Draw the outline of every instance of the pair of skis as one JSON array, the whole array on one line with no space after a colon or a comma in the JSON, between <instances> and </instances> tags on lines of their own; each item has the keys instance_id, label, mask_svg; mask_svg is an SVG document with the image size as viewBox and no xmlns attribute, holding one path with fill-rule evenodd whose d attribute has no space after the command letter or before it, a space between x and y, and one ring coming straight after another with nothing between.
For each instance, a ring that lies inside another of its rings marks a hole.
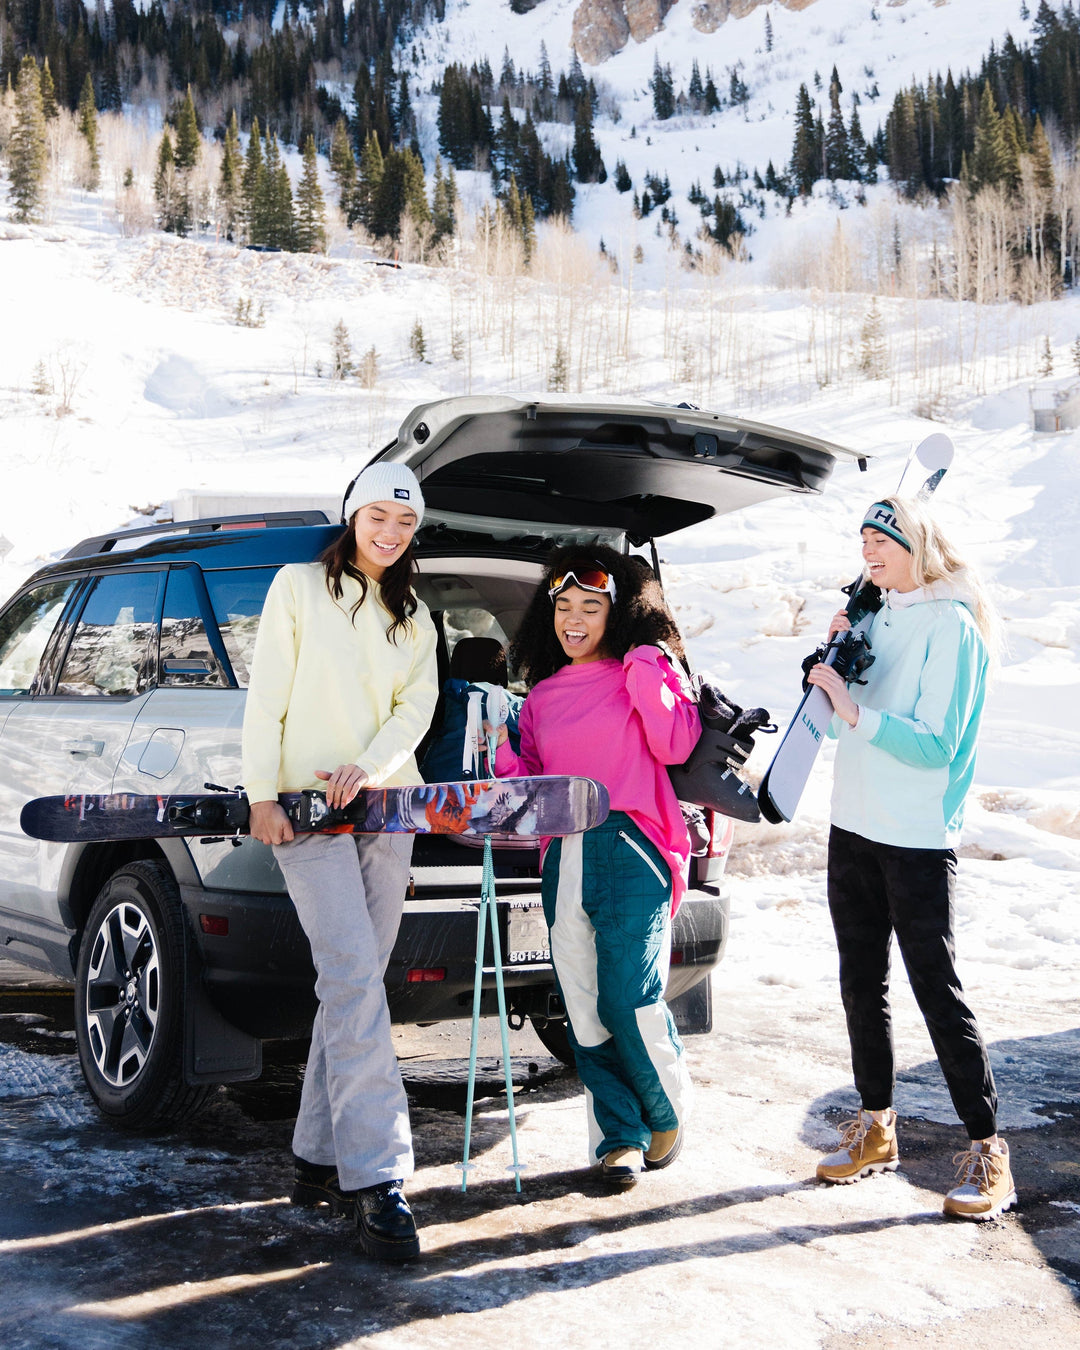
<instances>
[{"instance_id":1,"label":"pair of skis","mask_svg":"<svg viewBox=\"0 0 1080 1350\"><path fill-rule=\"evenodd\" d=\"M774 824L793 819L834 710L824 690L812 685L807 689L759 786L758 801L762 817ZM850 597L845 611L852 629L835 635L827 645L822 658L824 664L834 666L850 683L873 661L864 635L883 600L877 587L858 578L844 590ZM927 498L935 491L952 462L954 451L951 439L943 433L933 433L911 449L895 493L900 496L917 472L926 475L915 496Z\"/></svg>"},{"instance_id":2,"label":"pair of skis","mask_svg":"<svg viewBox=\"0 0 1080 1350\"><path fill-rule=\"evenodd\" d=\"M589 778L553 775L364 789L340 811L330 808L322 791L281 794L278 800L296 833L403 833L455 835L464 838L557 836L580 832L605 819L610 806L605 786ZM206 784L207 792L164 796L118 793L99 795L75 794L34 799L23 807L20 823L23 831L33 837L57 842L85 842L174 837L226 837L238 840L249 833L249 802L243 791Z\"/></svg>"}]
</instances>

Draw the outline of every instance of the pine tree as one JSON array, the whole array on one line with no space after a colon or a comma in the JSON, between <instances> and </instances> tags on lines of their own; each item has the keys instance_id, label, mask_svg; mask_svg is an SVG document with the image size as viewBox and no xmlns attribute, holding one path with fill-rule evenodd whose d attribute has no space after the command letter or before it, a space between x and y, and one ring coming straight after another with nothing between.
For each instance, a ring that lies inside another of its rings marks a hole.
<instances>
[{"instance_id":1,"label":"pine tree","mask_svg":"<svg viewBox=\"0 0 1080 1350\"><path fill-rule=\"evenodd\" d=\"M116 43L110 42L107 48L101 83L101 110L105 112L122 112L122 93L117 62Z\"/></svg>"},{"instance_id":2,"label":"pine tree","mask_svg":"<svg viewBox=\"0 0 1080 1350\"><path fill-rule=\"evenodd\" d=\"M1049 337L1048 336L1043 339L1043 345L1041 353L1038 373L1043 378L1048 378L1052 376L1054 367L1052 350Z\"/></svg>"},{"instance_id":3,"label":"pine tree","mask_svg":"<svg viewBox=\"0 0 1080 1350\"><path fill-rule=\"evenodd\" d=\"M867 147L858 114L858 109L854 108L852 112L848 133L848 142L850 161L850 177L856 181L863 182L869 178L869 166L867 160Z\"/></svg>"},{"instance_id":4,"label":"pine tree","mask_svg":"<svg viewBox=\"0 0 1080 1350\"><path fill-rule=\"evenodd\" d=\"M546 45L542 39L540 49L538 68L538 88L540 96L538 107L538 115L545 120L549 119L553 87L552 71Z\"/></svg>"},{"instance_id":5,"label":"pine tree","mask_svg":"<svg viewBox=\"0 0 1080 1350\"><path fill-rule=\"evenodd\" d=\"M515 177L511 176L503 201L505 213L509 220L509 225L514 232L520 235L522 224L522 204Z\"/></svg>"},{"instance_id":6,"label":"pine tree","mask_svg":"<svg viewBox=\"0 0 1080 1350\"><path fill-rule=\"evenodd\" d=\"M1072 361L1078 377L1080 377L1080 335L1078 335L1071 346L1070 350Z\"/></svg>"},{"instance_id":7,"label":"pine tree","mask_svg":"<svg viewBox=\"0 0 1080 1350\"><path fill-rule=\"evenodd\" d=\"M179 172L186 173L193 169L198 163L201 150L201 138L190 85L188 85L177 120L176 146L174 151L176 167Z\"/></svg>"},{"instance_id":8,"label":"pine tree","mask_svg":"<svg viewBox=\"0 0 1080 1350\"><path fill-rule=\"evenodd\" d=\"M772 22L768 11L766 11L765 18L765 51L770 53L773 49L774 39Z\"/></svg>"},{"instance_id":9,"label":"pine tree","mask_svg":"<svg viewBox=\"0 0 1080 1350\"><path fill-rule=\"evenodd\" d=\"M568 386L568 359L566 350L560 337L557 342L547 380L547 392L566 393Z\"/></svg>"},{"instance_id":10,"label":"pine tree","mask_svg":"<svg viewBox=\"0 0 1080 1350\"><path fill-rule=\"evenodd\" d=\"M59 118L59 107L56 95L55 85L49 62L49 56L45 56L41 73L41 93L44 117L47 122Z\"/></svg>"},{"instance_id":11,"label":"pine tree","mask_svg":"<svg viewBox=\"0 0 1080 1350\"><path fill-rule=\"evenodd\" d=\"M100 184L100 154L98 146L98 132L97 113L92 79L88 70L83 84L78 107L78 128L86 143L87 153L87 163L82 185L87 191L95 191Z\"/></svg>"},{"instance_id":12,"label":"pine tree","mask_svg":"<svg viewBox=\"0 0 1080 1350\"><path fill-rule=\"evenodd\" d=\"M796 100L795 123L795 135L791 161L791 177L796 191L803 196L808 195L819 175L813 108L805 83L800 85ZM723 186L721 182L714 186Z\"/></svg>"},{"instance_id":13,"label":"pine tree","mask_svg":"<svg viewBox=\"0 0 1080 1350\"><path fill-rule=\"evenodd\" d=\"M47 163L45 119L42 102L40 73L32 56L28 55L21 60L15 95L15 121L8 147L9 179L9 195L14 207L14 219L21 222L29 221L38 215L44 203L44 188Z\"/></svg>"},{"instance_id":14,"label":"pine tree","mask_svg":"<svg viewBox=\"0 0 1080 1350\"><path fill-rule=\"evenodd\" d=\"M704 91L704 111L708 116L720 110L721 102L712 74L707 67Z\"/></svg>"},{"instance_id":15,"label":"pine tree","mask_svg":"<svg viewBox=\"0 0 1080 1350\"><path fill-rule=\"evenodd\" d=\"M1055 184L1053 164L1049 143L1044 130L1041 118L1037 116L1031 138L1030 152L1033 162L1035 184L1042 192L1049 194L1053 192Z\"/></svg>"},{"instance_id":16,"label":"pine tree","mask_svg":"<svg viewBox=\"0 0 1080 1350\"><path fill-rule=\"evenodd\" d=\"M448 175L444 174L442 157L436 157L432 198L433 243L437 243L442 239L453 235L455 231L455 216L456 188L452 165Z\"/></svg>"},{"instance_id":17,"label":"pine tree","mask_svg":"<svg viewBox=\"0 0 1080 1350\"><path fill-rule=\"evenodd\" d=\"M417 316L410 334L409 341L410 351L414 359L420 364L426 361L426 341L421 321Z\"/></svg>"},{"instance_id":18,"label":"pine tree","mask_svg":"<svg viewBox=\"0 0 1080 1350\"><path fill-rule=\"evenodd\" d=\"M172 140L168 127L165 127L159 148L157 168L154 181L154 192L158 207L158 225L163 230L183 235L187 232L186 204L182 187L176 169Z\"/></svg>"},{"instance_id":19,"label":"pine tree","mask_svg":"<svg viewBox=\"0 0 1080 1350\"><path fill-rule=\"evenodd\" d=\"M296 195L295 247L298 252L324 252L326 248L326 225L324 197L318 180L317 155L314 138L308 135L303 148L303 167Z\"/></svg>"},{"instance_id":20,"label":"pine tree","mask_svg":"<svg viewBox=\"0 0 1080 1350\"><path fill-rule=\"evenodd\" d=\"M571 178L569 157L556 161L551 172L551 181L547 196L549 215L563 217L570 221L574 204L575 192Z\"/></svg>"},{"instance_id":21,"label":"pine tree","mask_svg":"<svg viewBox=\"0 0 1080 1350\"><path fill-rule=\"evenodd\" d=\"M268 247L289 250L294 246L294 222L291 186L286 168L282 160L276 134L268 132L264 140L264 172L261 183L261 192L257 194L257 210L264 237L262 241Z\"/></svg>"},{"instance_id":22,"label":"pine tree","mask_svg":"<svg viewBox=\"0 0 1080 1350\"><path fill-rule=\"evenodd\" d=\"M397 118L397 135L402 142L415 140L417 133L417 124L410 97L407 74L403 68L400 77L396 112Z\"/></svg>"},{"instance_id":23,"label":"pine tree","mask_svg":"<svg viewBox=\"0 0 1080 1350\"><path fill-rule=\"evenodd\" d=\"M876 296L873 296L861 329L858 365L861 372L871 379L882 379L887 374L887 350L882 316L878 307Z\"/></svg>"},{"instance_id":24,"label":"pine tree","mask_svg":"<svg viewBox=\"0 0 1080 1350\"><path fill-rule=\"evenodd\" d=\"M384 170L384 158L377 139L373 133L369 133L361 152L357 184L355 213L356 217L370 233L379 233L375 227L376 202L379 196Z\"/></svg>"},{"instance_id":25,"label":"pine tree","mask_svg":"<svg viewBox=\"0 0 1080 1350\"><path fill-rule=\"evenodd\" d=\"M887 159L891 180L912 197L925 185L918 139L915 90L909 89L900 92L896 98L886 123Z\"/></svg>"},{"instance_id":26,"label":"pine tree","mask_svg":"<svg viewBox=\"0 0 1080 1350\"><path fill-rule=\"evenodd\" d=\"M260 129L258 119L253 118L247 150L245 156L241 190L243 212L248 244L261 245L265 243L264 232L259 213L263 197L263 180L266 172L262 154Z\"/></svg>"},{"instance_id":27,"label":"pine tree","mask_svg":"<svg viewBox=\"0 0 1080 1350\"><path fill-rule=\"evenodd\" d=\"M504 96L494 147L498 163L504 175L512 174L517 166L519 141L518 124L510 105L509 98Z\"/></svg>"},{"instance_id":28,"label":"pine tree","mask_svg":"<svg viewBox=\"0 0 1080 1350\"><path fill-rule=\"evenodd\" d=\"M1006 167L1006 148L1001 119L998 113L989 81L986 81L979 105L978 119L975 126L973 152L969 164L973 189L977 191L982 187L994 185L1001 181Z\"/></svg>"},{"instance_id":29,"label":"pine tree","mask_svg":"<svg viewBox=\"0 0 1080 1350\"><path fill-rule=\"evenodd\" d=\"M666 120L673 116L675 108L674 85L670 67L661 67L658 53L654 58L653 73L648 85L652 91L654 114L658 120Z\"/></svg>"},{"instance_id":30,"label":"pine tree","mask_svg":"<svg viewBox=\"0 0 1080 1350\"><path fill-rule=\"evenodd\" d=\"M826 176L833 180L850 180L852 176L851 156L848 135L840 105L840 95L843 90L834 66L829 92L830 104L830 113L825 138L825 146Z\"/></svg>"},{"instance_id":31,"label":"pine tree","mask_svg":"<svg viewBox=\"0 0 1080 1350\"><path fill-rule=\"evenodd\" d=\"M383 162L378 188L372 200L370 231L376 236L396 239L399 235L402 218L406 211L418 225L430 220L430 212L425 193L423 166L410 148L400 151L390 149Z\"/></svg>"},{"instance_id":32,"label":"pine tree","mask_svg":"<svg viewBox=\"0 0 1080 1350\"><path fill-rule=\"evenodd\" d=\"M632 181L624 161L617 160L613 176L613 183L619 193L624 193L628 191L632 188Z\"/></svg>"},{"instance_id":33,"label":"pine tree","mask_svg":"<svg viewBox=\"0 0 1080 1350\"><path fill-rule=\"evenodd\" d=\"M606 182L607 174L600 151L593 133L593 115L589 98L583 98L579 101L575 116L575 127L572 153L578 182Z\"/></svg>"},{"instance_id":34,"label":"pine tree","mask_svg":"<svg viewBox=\"0 0 1080 1350\"><path fill-rule=\"evenodd\" d=\"M1006 106L1001 122L1003 153L1001 169L1001 180L1011 195L1019 191L1021 180L1021 159L1027 150L1026 138L1021 120L1011 104Z\"/></svg>"},{"instance_id":35,"label":"pine tree","mask_svg":"<svg viewBox=\"0 0 1080 1350\"><path fill-rule=\"evenodd\" d=\"M357 219L357 167L345 120L342 116L336 123L332 135L330 153L330 167L337 186L339 206L347 224L351 227Z\"/></svg>"},{"instance_id":36,"label":"pine tree","mask_svg":"<svg viewBox=\"0 0 1080 1350\"><path fill-rule=\"evenodd\" d=\"M400 152L403 163L402 182L403 212L407 212L415 224L422 225L431 221L431 211L427 198L423 165L417 154L409 147Z\"/></svg>"},{"instance_id":37,"label":"pine tree","mask_svg":"<svg viewBox=\"0 0 1080 1350\"><path fill-rule=\"evenodd\" d=\"M332 331L332 377L339 380L343 380L349 377L355 369L352 358L351 342L348 330L342 317L337 323Z\"/></svg>"},{"instance_id":38,"label":"pine tree","mask_svg":"<svg viewBox=\"0 0 1080 1350\"><path fill-rule=\"evenodd\" d=\"M244 162L240 149L237 115L235 109L231 113L226 129L220 170L219 193L220 224L225 238L233 241L237 238L243 215L243 204L242 187Z\"/></svg>"}]
</instances>

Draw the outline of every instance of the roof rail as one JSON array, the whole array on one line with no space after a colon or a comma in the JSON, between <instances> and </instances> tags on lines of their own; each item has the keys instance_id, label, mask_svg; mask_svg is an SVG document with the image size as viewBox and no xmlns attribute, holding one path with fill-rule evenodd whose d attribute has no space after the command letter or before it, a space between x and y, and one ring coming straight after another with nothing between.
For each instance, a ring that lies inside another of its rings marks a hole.
<instances>
[{"instance_id":1,"label":"roof rail","mask_svg":"<svg viewBox=\"0 0 1080 1350\"><path fill-rule=\"evenodd\" d=\"M91 556L119 550L124 552L131 546L127 541L150 536L165 538L182 534L197 535L233 529L237 530L325 525L331 523L325 512L317 509L302 510L216 517L176 522L160 522L147 526L84 539L63 555L66 559Z\"/></svg>"}]
</instances>

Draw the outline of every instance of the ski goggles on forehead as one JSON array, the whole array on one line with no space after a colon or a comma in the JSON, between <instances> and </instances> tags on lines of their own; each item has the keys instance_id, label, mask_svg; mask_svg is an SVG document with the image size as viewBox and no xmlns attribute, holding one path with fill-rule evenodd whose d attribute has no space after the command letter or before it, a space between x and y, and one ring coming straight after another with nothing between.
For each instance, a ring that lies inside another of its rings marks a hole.
<instances>
[{"instance_id":1,"label":"ski goggles on forehead","mask_svg":"<svg viewBox=\"0 0 1080 1350\"><path fill-rule=\"evenodd\" d=\"M575 568L567 570L554 578L548 592L549 598L553 603L559 594L571 587L576 586L583 590L600 594L608 594L614 604L616 597L616 588L613 576L598 564L579 564Z\"/></svg>"}]
</instances>

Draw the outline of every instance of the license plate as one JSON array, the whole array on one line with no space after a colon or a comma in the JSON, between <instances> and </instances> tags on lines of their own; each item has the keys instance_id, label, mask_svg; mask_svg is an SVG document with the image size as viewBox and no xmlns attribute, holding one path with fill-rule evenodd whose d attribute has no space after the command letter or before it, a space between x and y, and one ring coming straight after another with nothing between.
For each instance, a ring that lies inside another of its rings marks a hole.
<instances>
[{"instance_id":1,"label":"license plate","mask_svg":"<svg viewBox=\"0 0 1080 1350\"><path fill-rule=\"evenodd\" d=\"M542 905L515 906L511 904L509 915L507 965L539 964L550 962L549 936Z\"/></svg>"}]
</instances>

